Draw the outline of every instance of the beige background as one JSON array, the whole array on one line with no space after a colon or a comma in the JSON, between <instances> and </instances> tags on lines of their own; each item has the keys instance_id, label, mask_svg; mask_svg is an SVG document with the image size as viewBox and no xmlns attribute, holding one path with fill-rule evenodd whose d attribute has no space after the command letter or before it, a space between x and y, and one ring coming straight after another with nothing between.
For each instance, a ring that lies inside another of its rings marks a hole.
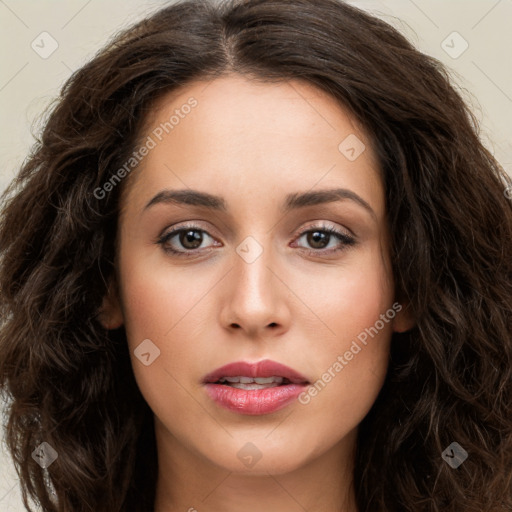
<instances>
[{"instance_id":1,"label":"beige background","mask_svg":"<svg viewBox=\"0 0 512 512\"><path fill-rule=\"evenodd\" d=\"M43 110L57 95L60 87L68 76L92 57L97 51L116 31L170 2L135 0L25 0L0 0L0 41L2 50L0 72L0 106L2 114L0 129L0 191L12 179L32 143L31 127ZM512 58L510 52L512 45L512 0L352 0L351 3L378 15L398 28L421 50L441 60L451 69L454 82L461 90L482 124L482 139L512 176ZM0 451L0 511L5 512L23 512L16 478L5 451ZM32 44L42 46L41 37L46 38L44 48L51 48L49 36L40 36L47 31L59 46L49 57L43 58L32 48Z\"/></svg>"}]
</instances>

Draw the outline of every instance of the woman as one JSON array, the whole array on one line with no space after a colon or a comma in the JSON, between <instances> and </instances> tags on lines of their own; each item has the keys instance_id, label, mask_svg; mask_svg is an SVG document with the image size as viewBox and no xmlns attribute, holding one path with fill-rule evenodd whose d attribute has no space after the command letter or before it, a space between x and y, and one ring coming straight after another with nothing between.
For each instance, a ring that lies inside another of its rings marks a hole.
<instances>
[{"instance_id":1,"label":"woman","mask_svg":"<svg viewBox=\"0 0 512 512\"><path fill-rule=\"evenodd\" d=\"M2 308L0 375L8 400L6 437L21 479L26 507L30 495L45 511L312 510L319 511L503 511L511 509L512 439L512 208L506 192L511 180L478 139L476 122L437 61L422 54L386 23L337 0L248 0L214 4L190 0L163 9L124 32L67 81L38 143L5 195L0 231Z\"/></svg>"}]
</instances>

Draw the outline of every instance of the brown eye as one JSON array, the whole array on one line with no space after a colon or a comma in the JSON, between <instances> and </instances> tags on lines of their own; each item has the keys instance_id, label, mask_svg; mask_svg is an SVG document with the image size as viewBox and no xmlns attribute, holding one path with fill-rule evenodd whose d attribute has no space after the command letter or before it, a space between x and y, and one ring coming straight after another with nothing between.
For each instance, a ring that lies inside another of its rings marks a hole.
<instances>
[{"instance_id":1,"label":"brown eye","mask_svg":"<svg viewBox=\"0 0 512 512\"><path fill-rule=\"evenodd\" d=\"M200 231L196 230L187 230L179 232L178 238L183 247L190 249L196 249L202 244L203 237Z\"/></svg>"},{"instance_id":2,"label":"brown eye","mask_svg":"<svg viewBox=\"0 0 512 512\"><path fill-rule=\"evenodd\" d=\"M184 226L163 234L156 242L161 245L166 252L174 254L178 256L186 256L191 255L203 249L209 248L212 246L201 247L205 239L209 238L213 239L205 230L201 229L197 226Z\"/></svg>"},{"instance_id":3,"label":"brown eye","mask_svg":"<svg viewBox=\"0 0 512 512\"><path fill-rule=\"evenodd\" d=\"M321 231L311 231L306 233L306 237L308 244L312 247L316 249L323 249L328 243L330 241L331 235Z\"/></svg>"},{"instance_id":4,"label":"brown eye","mask_svg":"<svg viewBox=\"0 0 512 512\"><path fill-rule=\"evenodd\" d=\"M308 247L302 247L311 254L329 254L341 251L348 247L356 244L356 239L349 235L330 226L320 226L318 227L314 227L304 231L300 234L298 239L305 238ZM334 242L333 246L328 247L332 240Z\"/></svg>"}]
</instances>

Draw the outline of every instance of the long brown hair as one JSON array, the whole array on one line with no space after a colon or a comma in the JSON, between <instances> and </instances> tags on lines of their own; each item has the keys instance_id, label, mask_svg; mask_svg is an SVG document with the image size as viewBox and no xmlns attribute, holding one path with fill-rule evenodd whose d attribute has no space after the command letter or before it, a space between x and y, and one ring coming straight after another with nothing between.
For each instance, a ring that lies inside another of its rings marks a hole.
<instances>
[{"instance_id":1,"label":"long brown hair","mask_svg":"<svg viewBox=\"0 0 512 512\"><path fill-rule=\"evenodd\" d=\"M0 383L7 401L6 439L20 477L26 508L29 496L47 512L104 512L153 510L157 465L152 413L137 388L131 369L124 328L107 331L96 317L114 269L117 216L122 182L103 197L93 193L113 176L136 149L143 121L158 98L181 85L234 72L266 82L300 79L318 87L346 106L364 127L378 155L386 189L387 212L392 239L392 259L397 293L409 306L417 325L406 333L393 335L387 379L372 409L359 427L355 476L356 495L359 512L512 511L512 203L506 198L507 175L479 139L477 122L451 84L442 64L418 51L390 25L338 0L237 0L214 4L199 0L188 0L166 7L119 34L85 66L74 73L65 84L38 141L4 196L0 228ZM444 460L441 453L455 441L468 452L468 458L455 470ZM58 458L44 471L31 455L45 441L58 453Z\"/></svg>"}]
</instances>

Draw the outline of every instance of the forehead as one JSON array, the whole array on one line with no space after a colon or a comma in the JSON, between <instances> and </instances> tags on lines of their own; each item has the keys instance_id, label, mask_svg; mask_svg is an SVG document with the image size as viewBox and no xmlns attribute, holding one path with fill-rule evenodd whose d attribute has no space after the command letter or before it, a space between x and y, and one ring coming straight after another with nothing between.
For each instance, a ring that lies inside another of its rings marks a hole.
<instances>
[{"instance_id":1,"label":"forehead","mask_svg":"<svg viewBox=\"0 0 512 512\"><path fill-rule=\"evenodd\" d=\"M255 82L236 74L207 81L193 82L167 94L154 103L141 135L141 141L153 140L151 149L131 176L127 194L132 195L130 203L136 203L141 208L143 199L163 188L200 188L219 195L243 195L249 192L252 197L268 198L270 194L287 194L292 191L341 186L354 189L373 203L376 210L383 208L383 193L378 163L367 136L352 115L331 96L310 84L300 81L269 83ZM136 198L129 190L136 189Z\"/></svg>"}]
</instances>

